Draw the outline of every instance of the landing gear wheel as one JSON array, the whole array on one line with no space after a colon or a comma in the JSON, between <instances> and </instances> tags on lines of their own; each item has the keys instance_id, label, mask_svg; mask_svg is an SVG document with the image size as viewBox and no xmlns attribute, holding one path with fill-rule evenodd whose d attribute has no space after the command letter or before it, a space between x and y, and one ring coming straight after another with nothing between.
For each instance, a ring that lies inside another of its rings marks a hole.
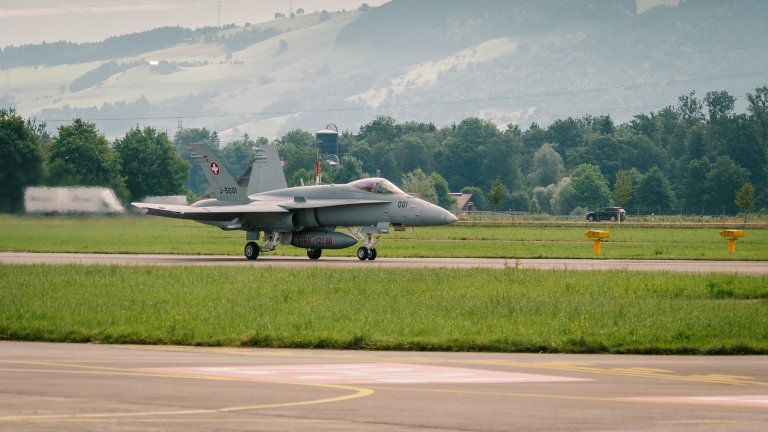
<instances>
[{"instance_id":1,"label":"landing gear wheel","mask_svg":"<svg viewBox=\"0 0 768 432\"><path fill-rule=\"evenodd\" d=\"M364 260L368 259L368 249L364 247L360 247L357 251L357 256L359 259L364 261Z\"/></svg>"},{"instance_id":2,"label":"landing gear wheel","mask_svg":"<svg viewBox=\"0 0 768 432\"><path fill-rule=\"evenodd\" d=\"M320 258L322 253L322 249L307 248L307 256L312 260L316 260Z\"/></svg>"},{"instance_id":3,"label":"landing gear wheel","mask_svg":"<svg viewBox=\"0 0 768 432\"><path fill-rule=\"evenodd\" d=\"M255 260L257 259L259 255L259 251L260 251L258 246L257 243L253 242L248 242L245 246L244 251L245 257L249 260Z\"/></svg>"},{"instance_id":4,"label":"landing gear wheel","mask_svg":"<svg viewBox=\"0 0 768 432\"><path fill-rule=\"evenodd\" d=\"M375 248L372 248L367 251L367 259L371 261L375 260L377 256L377 252Z\"/></svg>"}]
</instances>

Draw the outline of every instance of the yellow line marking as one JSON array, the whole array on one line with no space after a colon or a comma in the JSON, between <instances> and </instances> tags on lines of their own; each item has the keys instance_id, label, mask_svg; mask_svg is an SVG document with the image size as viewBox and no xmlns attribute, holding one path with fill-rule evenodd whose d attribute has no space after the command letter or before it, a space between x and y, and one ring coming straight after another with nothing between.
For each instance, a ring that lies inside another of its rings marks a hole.
<instances>
[{"instance_id":1,"label":"yellow line marking","mask_svg":"<svg viewBox=\"0 0 768 432\"><path fill-rule=\"evenodd\" d=\"M65 373L123 375L162 378L195 379L218 381L226 381L303 386L339 390L352 391L353 393L341 396L303 401L204 409L194 409L170 411L154 411L130 413L71 414L24 416L0 416L0 421L77 419L86 418L118 418L154 416L223 413L261 409L293 407L320 404L340 402L369 396L375 393L373 389L346 385L309 383L261 381L224 377L188 374L138 372L128 369L56 363L38 362L4 361L0 363L74 368L87 370L64 370L48 369L28 370L17 368L2 368L6 371Z\"/></svg>"}]
</instances>

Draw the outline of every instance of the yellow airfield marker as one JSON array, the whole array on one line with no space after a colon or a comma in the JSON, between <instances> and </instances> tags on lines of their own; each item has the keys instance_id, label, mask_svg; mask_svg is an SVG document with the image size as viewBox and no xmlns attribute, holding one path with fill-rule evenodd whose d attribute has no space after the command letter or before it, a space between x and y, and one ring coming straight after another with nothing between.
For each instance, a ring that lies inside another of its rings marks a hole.
<instances>
[{"instance_id":1,"label":"yellow airfield marker","mask_svg":"<svg viewBox=\"0 0 768 432\"><path fill-rule=\"evenodd\" d=\"M729 240L728 251L729 254L734 254L736 249L736 240L741 237L744 237L744 233L743 230L726 229L719 232L721 236L722 236L727 240Z\"/></svg>"},{"instance_id":2,"label":"yellow airfield marker","mask_svg":"<svg viewBox=\"0 0 768 432\"><path fill-rule=\"evenodd\" d=\"M609 238L611 232L603 230L590 230L585 232L585 236L593 240L594 244L594 254L599 255L601 251L601 242L605 239Z\"/></svg>"}]
</instances>

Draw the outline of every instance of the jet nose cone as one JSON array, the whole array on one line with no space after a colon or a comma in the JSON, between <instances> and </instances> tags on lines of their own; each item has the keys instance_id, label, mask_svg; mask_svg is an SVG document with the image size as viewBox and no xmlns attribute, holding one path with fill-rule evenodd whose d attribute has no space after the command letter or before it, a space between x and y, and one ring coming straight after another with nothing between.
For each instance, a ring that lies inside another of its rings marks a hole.
<instances>
[{"instance_id":1,"label":"jet nose cone","mask_svg":"<svg viewBox=\"0 0 768 432\"><path fill-rule=\"evenodd\" d=\"M446 216L446 223L449 224L456 222L459 219L452 213L448 213Z\"/></svg>"}]
</instances>

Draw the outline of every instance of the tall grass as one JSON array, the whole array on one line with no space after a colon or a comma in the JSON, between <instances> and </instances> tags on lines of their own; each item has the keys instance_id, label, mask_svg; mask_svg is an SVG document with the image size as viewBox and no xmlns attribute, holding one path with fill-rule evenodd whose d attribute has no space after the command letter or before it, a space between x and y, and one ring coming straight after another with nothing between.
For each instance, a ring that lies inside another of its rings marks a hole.
<instances>
[{"instance_id":1,"label":"tall grass","mask_svg":"<svg viewBox=\"0 0 768 432\"><path fill-rule=\"evenodd\" d=\"M299 268L288 271L276 268L47 266L1 265L0 270L0 338L25 340L279 347L315 347L363 349L463 350L538 352L679 353L768 353L768 276L694 275L616 271L577 272L524 270L386 269L347 269Z\"/></svg>"}]
</instances>

